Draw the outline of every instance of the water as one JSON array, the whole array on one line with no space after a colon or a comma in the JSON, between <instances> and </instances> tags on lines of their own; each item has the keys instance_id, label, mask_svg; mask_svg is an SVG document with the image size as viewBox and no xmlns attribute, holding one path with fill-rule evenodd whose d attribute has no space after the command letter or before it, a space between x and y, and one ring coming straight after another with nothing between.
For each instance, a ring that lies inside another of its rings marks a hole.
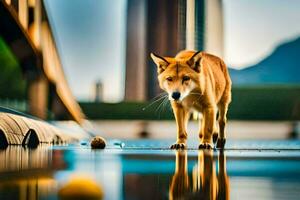
<instances>
[{"instance_id":1,"label":"water","mask_svg":"<svg viewBox=\"0 0 300 200\"><path fill-rule=\"evenodd\" d=\"M12 146L0 151L0 199L66 199L71 196L71 199L180 199L299 199L300 193L300 149L294 148L299 142L290 145L290 149L270 148L244 149L233 148L223 151L200 151L192 149L185 151L172 151L165 148L150 148L156 141L124 141L122 145L113 140L106 150L92 150L86 145L54 146L41 146L34 150L27 149L17 146ZM283 142L292 143L288 141L277 142L271 141L266 146L279 145Z\"/></svg>"}]
</instances>

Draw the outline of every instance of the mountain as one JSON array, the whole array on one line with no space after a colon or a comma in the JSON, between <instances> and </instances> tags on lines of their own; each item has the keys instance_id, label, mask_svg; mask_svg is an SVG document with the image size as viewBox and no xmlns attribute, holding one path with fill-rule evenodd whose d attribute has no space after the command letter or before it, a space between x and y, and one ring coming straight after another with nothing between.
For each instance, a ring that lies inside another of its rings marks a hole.
<instances>
[{"instance_id":1,"label":"mountain","mask_svg":"<svg viewBox=\"0 0 300 200\"><path fill-rule=\"evenodd\" d=\"M294 40L280 45L268 56L265 59L254 65L241 70L229 69L230 74L234 85L239 84L243 85L248 84L252 85L257 84L262 84L266 83L271 84L300 84L300 37Z\"/></svg>"}]
</instances>

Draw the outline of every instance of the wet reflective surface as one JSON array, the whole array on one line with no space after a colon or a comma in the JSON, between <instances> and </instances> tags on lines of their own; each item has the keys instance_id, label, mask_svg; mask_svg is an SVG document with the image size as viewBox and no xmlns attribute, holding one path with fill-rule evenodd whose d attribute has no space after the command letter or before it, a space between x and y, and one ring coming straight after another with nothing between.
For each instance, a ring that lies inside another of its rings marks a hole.
<instances>
[{"instance_id":1,"label":"wet reflective surface","mask_svg":"<svg viewBox=\"0 0 300 200\"><path fill-rule=\"evenodd\" d=\"M41 146L37 149L31 150L16 146L12 146L0 151L0 199L137 199L299 199L300 193L300 150L296 148L288 150L257 149L245 150L233 149L222 151L197 150L179 151L173 151L161 149L130 148L131 145L142 141L125 142L129 148L120 148L113 145L104 150L93 150L88 146L81 145L63 146Z\"/></svg>"}]
</instances>

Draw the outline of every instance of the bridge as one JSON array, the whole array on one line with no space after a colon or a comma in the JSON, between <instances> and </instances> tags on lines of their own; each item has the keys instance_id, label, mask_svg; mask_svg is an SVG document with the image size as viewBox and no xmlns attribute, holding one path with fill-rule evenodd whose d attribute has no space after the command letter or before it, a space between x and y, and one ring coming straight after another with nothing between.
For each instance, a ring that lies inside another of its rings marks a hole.
<instances>
[{"instance_id":1,"label":"bridge","mask_svg":"<svg viewBox=\"0 0 300 200\"><path fill-rule=\"evenodd\" d=\"M48 109L54 114L56 119L72 119L82 125L85 116L72 94L65 77L51 25L51 19L48 15L43 0L0 0L0 35L6 43L20 64L23 73L27 81L27 89L28 109L29 113L42 119L48 119Z\"/></svg>"}]
</instances>

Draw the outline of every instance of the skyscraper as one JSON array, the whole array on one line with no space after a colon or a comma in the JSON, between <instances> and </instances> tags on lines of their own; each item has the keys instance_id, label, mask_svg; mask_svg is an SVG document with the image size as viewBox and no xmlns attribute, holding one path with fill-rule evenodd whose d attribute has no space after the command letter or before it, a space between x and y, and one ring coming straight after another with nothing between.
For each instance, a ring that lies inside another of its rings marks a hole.
<instances>
[{"instance_id":1,"label":"skyscraper","mask_svg":"<svg viewBox=\"0 0 300 200\"><path fill-rule=\"evenodd\" d=\"M156 67L149 56L151 52L164 56L175 56L178 51L185 49L204 50L219 56L223 56L223 37L222 0L128 0L127 21L127 44L126 57L125 100L136 101L148 100L156 96L160 91L157 81L157 76Z\"/></svg>"}]
</instances>

